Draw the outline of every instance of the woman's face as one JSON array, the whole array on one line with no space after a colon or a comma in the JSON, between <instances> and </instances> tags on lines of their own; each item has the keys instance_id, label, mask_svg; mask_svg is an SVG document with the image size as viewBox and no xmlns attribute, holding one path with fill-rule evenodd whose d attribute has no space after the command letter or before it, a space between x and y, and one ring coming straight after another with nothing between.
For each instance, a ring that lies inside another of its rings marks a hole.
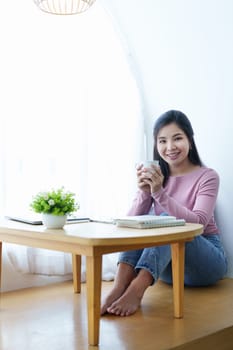
<instances>
[{"instance_id":1,"label":"woman's face","mask_svg":"<svg viewBox=\"0 0 233 350\"><path fill-rule=\"evenodd\" d=\"M187 163L189 163L188 155L190 147L190 143L185 133L180 129L176 123L171 123L161 128L157 136L157 149L160 156L162 158L167 162L170 167L178 167Z\"/></svg>"}]
</instances>

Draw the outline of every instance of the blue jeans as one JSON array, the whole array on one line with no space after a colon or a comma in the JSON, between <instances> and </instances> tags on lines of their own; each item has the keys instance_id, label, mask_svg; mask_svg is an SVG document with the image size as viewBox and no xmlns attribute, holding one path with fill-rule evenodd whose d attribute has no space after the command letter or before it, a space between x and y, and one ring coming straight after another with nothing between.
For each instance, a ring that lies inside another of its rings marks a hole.
<instances>
[{"instance_id":1,"label":"blue jeans","mask_svg":"<svg viewBox=\"0 0 233 350\"><path fill-rule=\"evenodd\" d=\"M186 286L205 286L215 284L216 282L224 277L227 271L227 261L221 241L218 234L208 234L195 237L193 241L185 243L185 265L184 282ZM134 267L137 274L141 268L149 271L153 278L155 283L159 278L167 283L172 284L171 250L170 245L166 245L160 246L124 252L120 254L118 263L124 262Z\"/></svg>"}]
</instances>

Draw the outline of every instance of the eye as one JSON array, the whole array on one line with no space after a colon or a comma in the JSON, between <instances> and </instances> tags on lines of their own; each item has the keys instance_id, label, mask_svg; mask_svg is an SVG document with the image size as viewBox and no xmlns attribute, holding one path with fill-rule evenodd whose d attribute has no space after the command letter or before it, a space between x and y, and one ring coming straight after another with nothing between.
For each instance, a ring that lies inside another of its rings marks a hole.
<instances>
[{"instance_id":1,"label":"eye","mask_svg":"<svg viewBox=\"0 0 233 350\"><path fill-rule=\"evenodd\" d=\"M179 141L183 139L181 136L177 136L175 139L175 141Z\"/></svg>"},{"instance_id":2,"label":"eye","mask_svg":"<svg viewBox=\"0 0 233 350\"><path fill-rule=\"evenodd\" d=\"M160 139L159 142L159 144L163 144L167 142L166 141L165 139Z\"/></svg>"}]
</instances>

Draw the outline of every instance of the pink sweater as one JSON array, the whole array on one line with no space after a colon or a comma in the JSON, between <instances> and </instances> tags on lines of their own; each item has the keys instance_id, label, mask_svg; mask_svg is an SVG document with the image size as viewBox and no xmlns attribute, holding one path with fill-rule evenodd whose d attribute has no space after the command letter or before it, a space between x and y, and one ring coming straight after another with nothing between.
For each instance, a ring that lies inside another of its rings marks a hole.
<instances>
[{"instance_id":1,"label":"pink sweater","mask_svg":"<svg viewBox=\"0 0 233 350\"><path fill-rule=\"evenodd\" d=\"M157 215L164 213L175 216L177 218L183 218L187 222L204 224L204 234L219 233L219 231L214 218L214 212L219 186L219 176L213 169L202 167L201 168L187 174L180 176L170 176L164 188L155 193L152 194L139 190L131 208L127 215L144 215L149 213L153 213Z\"/></svg>"}]
</instances>

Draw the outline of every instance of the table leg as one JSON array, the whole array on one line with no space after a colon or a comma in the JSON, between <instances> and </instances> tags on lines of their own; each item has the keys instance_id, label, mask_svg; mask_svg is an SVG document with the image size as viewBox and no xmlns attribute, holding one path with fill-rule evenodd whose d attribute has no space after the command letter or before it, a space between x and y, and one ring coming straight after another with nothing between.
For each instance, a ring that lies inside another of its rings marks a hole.
<instances>
[{"instance_id":1,"label":"table leg","mask_svg":"<svg viewBox=\"0 0 233 350\"><path fill-rule=\"evenodd\" d=\"M73 279L73 284L74 292L76 293L80 293L81 291L81 255L72 254L72 261Z\"/></svg>"},{"instance_id":2,"label":"table leg","mask_svg":"<svg viewBox=\"0 0 233 350\"><path fill-rule=\"evenodd\" d=\"M87 297L88 319L88 337L89 345L94 345L92 346L98 345L99 341L100 316L101 289L102 264L102 255L98 256L86 256L86 268L87 290Z\"/></svg>"},{"instance_id":3,"label":"table leg","mask_svg":"<svg viewBox=\"0 0 233 350\"><path fill-rule=\"evenodd\" d=\"M184 258L185 246L185 242L177 242L179 243L175 243L171 244L172 254L172 263L173 285L173 289L174 309L174 317L177 318L183 318L183 313L184 291Z\"/></svg>"}]
</instances>

